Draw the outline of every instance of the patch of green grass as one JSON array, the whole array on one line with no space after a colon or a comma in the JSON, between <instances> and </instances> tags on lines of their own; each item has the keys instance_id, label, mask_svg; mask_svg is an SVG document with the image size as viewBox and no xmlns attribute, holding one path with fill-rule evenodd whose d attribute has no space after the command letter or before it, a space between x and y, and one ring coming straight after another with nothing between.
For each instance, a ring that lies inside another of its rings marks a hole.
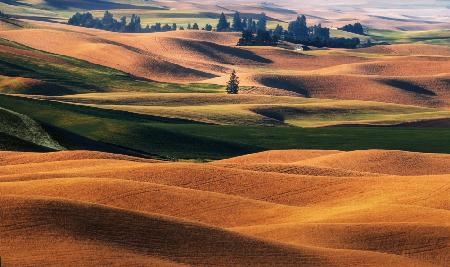
<instances>
[{"instance_id":1,"label":"patch of green grass","mask_svg":"<svg viewBox=\"0 0 450 267\"><path fill-rule=\"evenodd\" d=\"M450 30L446 29L442 30L414 31L387 30L378 29L369 29L368 34L369 32L370 37L378 41L384 41L390 43L396 44L407 43L414 43L433 44L446 45L450 46Z\"/></svg>"},{"instance_id":2,"label":"patch of green grass","mask_svg":"<svg viewBox=\"0 0 450 267\"><path fill-rule=\"evenodd\" d=\"M367 42L367 41L370 37L369 36L361 35L353 33L340 30L336 29L331 29L330 32L330 36L334 38L358 38L362 41Z\"/></svg>"},{"instance_id":3,"label":"patch of green grass","mask_svg":"<svg viewBox=\"0 0 450 267\"><path fill-rule=\"evenodd\" d=\"M280 120L291 125L303 127L318 127L348 124L361 124L384 125L397 124L407 122L431 119L450 118L450 112L447 110L443 110L431 108L426 108L403 105L389 104L373 102L340 100L328 103L316 103L300 105L292 105L265 107L259 107L256 112L263 115Z\"/></svg>"},{"instance_id":4,"label":"patch of green grass","mask_svg":"<svg viewBox=\"0 0 450 267\"><path fill-rule=\"evenodd\" d=\"M255 147L224 140L217 140L204 137L198 137L187 134L173 132L163 129L158 125L173 124L186 124L186 121L165 119L157 117L136 115L131 113L101 109L41 100L37 100L12 96L0 95L0 107L8 108L31 117L42 124L49 125L92 140L135 150L144 153L165 158L180 159L214 159L234 156L261 150ZM65 137L55 136L58 141Z\"/></svg>"},{"instance_id":5,"label":"patch of green grass","mask_svg":"<svg viewBox=\"0 0 450 267\"><path fill-rule=\"evenodd\" d=\"M171 131L200 137L221 140L231 140L243 144L255 146L264 150L281 149L323 149L330 150L334 149L347 151L363 149L386 149L440 153L450 153L450 128L421 128L381 127L338 127L316 128L278 127L238 126L183 125L165 124L158 127Z\"/></svg>"},{"instance_id":6,"label":"patch of green grass","mask_svg":"<svg viewBox=\"0 0 450 267\"><path fill-rule=\"evenodd\" d=\"M431 119L450 118L450 111L446 109L430 108L407 105L355 100L340 100L279 96L246 95L246 94L230 95L223 93L219 94L164 94L128 93L112 93L86 94L74 96L54 97L41 97L44 99L86 104L101 108L120 110L150 115L185 119L195 121L226 125L263 125L267 126L286 125L305 127L318 127L347 124L361 124L384 125Z\"/></svg>"},{"instance_id":7,"label":"patch of green grass","mask_svg":"<svg viewBox=\"0 0 450 267\"><path fill-rule=\"evenodd\" d=\"M437 109L371 102L342 100L340 101L318 100L314 103L291 104L282 102L273 97L273 102L280 102L275 104L221 104L209 105L205 104L195 105L185 105L181 102L178 106L155 105L149 104L142 105L126 104L122 103L118 99L116 104L96 104L92 105L102 108L121 110L151 115L185 119L216 124L229 125L263 125L268 126L288 124L292 126L307 127L318 127L347 124L361 124L384 125L431 119L450 118L450 111ZM76 103L76 99L68 101ZM300 102L304 99L299 98Z\"/></svg>"},{"instance_id":8,"label":"patch of green grass","mask_svg":"<svg viewBox=\"0 0 450 267\"><path fill-rule=\"evenodd\" d=\"M20 113L25 114L46 125L51 125L94 141L106 143L143 152L165 158L206 160L219 159L260 151L274 149L337 149L344 150L367 149L397 149L424 152L450 153L450 129L366 127L339 127L317 128L277 127L247 126L229 126L188 123L184 121L171 121L163 118L153 117L124 112L67 104L44 100L36 100L4 95L0 95L0 107L8 108ZM65 138L63 136L56 136L57 141Z\"/></svg>"}]
</instances>

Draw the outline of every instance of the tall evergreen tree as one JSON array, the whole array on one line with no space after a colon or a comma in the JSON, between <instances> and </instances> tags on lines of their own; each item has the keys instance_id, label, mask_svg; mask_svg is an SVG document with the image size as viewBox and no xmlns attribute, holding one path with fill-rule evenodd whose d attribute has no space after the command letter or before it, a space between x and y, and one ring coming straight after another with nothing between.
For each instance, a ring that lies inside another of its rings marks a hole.
<instances>
[{"instance_id":1,"label":"tall evergreen tree","mask_svg":"<svg viewBox=\"0 0 450 267\"><path fill-rule=\"evenodd\" d=\"M267 18L265 13L262 13L260 16L260 17L257 24L257 30L261 30L266 31L267 25Z\"/></svg>"},{"instance_id":2,"label":"tall evergreen tree","mask_svg":"<svg viewBox=\"0 0 450 267\"><path fill-rule=\"evenodd\" d=\"M239 80L236 74L236 72L237 71L233 70L230 76L230 80L227 83L227 85L226 90L228 94L238 94L239 90Z\"/></svg>"},{"instance_id":3,"label":"tall evergreen tree","mask_svg":"<svg viewBox=\"0 0 450 267\"><path fill-rule=\"evenodd\" d=\"M232 29L235 31L242 31L244 27L243 26L242 21L240 15L240 13L239 12L235 12L234 17L233 15Z\"/></svg>"},{"instance_id":4,"label":"tall evergreen tree","mask_svg":"<svg viewBox=\"0 0 450 267\"><path fill-rule=\"evenodd\" d=\"M195 22L192 26L192 29L195 30L199 30L199 25L196 23Z\"/></svg>"},{"instance_id":5,"label":"tall evergreen tree","mask_svg":"<svg viewBox=\"0 0 450 267\"><path fill-rule=\"evenodd\" d=\"M229 30L230 26L229 22L228 22L224 13L222 12L220 16L219 21L216 28L218 32L224 32Z\"/></svg>"}]
</instances>

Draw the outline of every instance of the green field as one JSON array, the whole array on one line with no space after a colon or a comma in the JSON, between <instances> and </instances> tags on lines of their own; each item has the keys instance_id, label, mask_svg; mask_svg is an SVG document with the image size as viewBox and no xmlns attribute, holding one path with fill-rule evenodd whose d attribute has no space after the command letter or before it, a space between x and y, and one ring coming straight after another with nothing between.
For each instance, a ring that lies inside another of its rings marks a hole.
<instances>
[{"instance_id":1,"label":"green field","mask_svg":"<svg viewBox=\"0 0 450 267\"><path fill-rule=\"evenodd\" d=\"M61 144L71 149L91 149L94 143L108 144L110 148L123 149L122 153L132 152L162 158L175 159L206 160L219 159L254 152L273 149L292 149L296 148L353 150L358 149L397 149L413 151L428 152L450 153L450 129L366 127L340 127L318 128L278 127L222 125L212 125L140 115L130 113L86 107L47 101L28 99L12 96L0 95L0 107L8 108L29 116L44 125ZM104 147L99 146L93 147L97 149ZM75 140L82 140L78 144Z\"/></svg>"},{"instance_id":2,"label":"green field","mask_svg":"<svg viewBox=\"0 0 450 267\"><path fill-rule=\"evenodd\" d=\"M354 100L338 100L281 96L249 95L244 94L234 95L228 95L224 93L182 93L178 94L138 93L128 92L126 93L105 93L73 95L58 97L42 97L40 98L74 103L78 103L101 108L119 110L142 114L183 119L200 122L224 125L254 125L274 126L279 125L305 127L318 127L347 124L360 124L383 125L431 119L450 118L450 111L445 109L429 108L406 105Z\"/></svg>"},{"instance_id":3,"label":"green field","mask_svg":"<svg viewBox=\"0 0 450 267\"><path fill-rule=\"evenodd\" d=\"M440 30L418 31L409 31L391 30L373 29L369 29L368 34L369 32L370 37L378 41L382 41L394 44L407 43L417 43L428 44L445 45L450 46L450 30Z\"/></svg>"}]
</instances>

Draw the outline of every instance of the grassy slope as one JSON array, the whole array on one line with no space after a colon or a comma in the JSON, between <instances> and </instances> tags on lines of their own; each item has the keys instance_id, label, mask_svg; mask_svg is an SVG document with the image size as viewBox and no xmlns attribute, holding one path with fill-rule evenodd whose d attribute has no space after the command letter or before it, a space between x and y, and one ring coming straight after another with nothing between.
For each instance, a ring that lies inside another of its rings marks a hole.
<instances>
[{"instance_id":1,"label":"grassy slope","mask_svg":"<svg viewBox=\"0 0 450 267\"><path fill-rule=\"evenodd\" d=\"M331 37L338 38L358 38L362 41L367 42L367 41L370 37L369 36L361 35L353 33L340 30L336 29L331 29L330 32Z\"/></svg>"},{"instance_id":2,"label":"grassy slope","mask_svg":"<svg viewBox=\"0 0 450 267\"><path fill-rule=\"evenodd\" d=\"M384 41L395 44L400 43L420 43L427 44L446 45L450 46L450 30L440 30L418 31L402 31L375 29L370 29L369 34L372 38L378 41Z\"/></svg>"},{"instance_id":3,"label":"grassy slope","mask_svg":"<svg viewBox=\"0 0 450 267\"><path fill-rule=\"evenodd\" d=\"M0 106L10 108L27 115L43 123L52 125L94 140L130 148L148 153L170 158L193 159L199 159L203 160L225 158L230 156L271 149L311 148L320 149L334 149L349 150L374 148L410 150L414 151L450 153L450 129L442 129L394 128L376 127L340 127L307 129L292 127L230 126L211 125L175 122L166 122L152 118L119 112L39 100L35 100L3 95L0 99Z\"/></svg>"},{"instance_id":4,"label":"grassy slope","mask_svg":"<svg viewBox=\"0 0 450 267\"><path fill-rule=\"evenodd\" d=\"M0 151L12 151L33 152L44 152L55 151L51 149L50 149L46 147L40 146L31 142L26 141L11 135L1 132L0 133Z\"/></svg>"},{"instance_id":5,"label":"grassy slope","mask_svg":"<svg viewBox=\"0 0 450 267\"><path fill-rule=\"evenodd\" d=\"M103 94L60 97L56 99L70 102L92 104L97 107L121 110L157 116L170 117L217 124L230 125L275 125L286 124L303 127L317 127L344 124L395 124L407 121L414 121L450 117L450 112L447 110L365 101L316 99L312 98L286 97L248 95L231 96L224 94L191 94L191 98L185 94L131 94L127 96L114 94Z\"/></svg>"},{"instance_id":6,"label":"grassy slope","mask_svg":"<svg viewBox=\"0 0 450 267\"><path fill-rule=\"evenodd\" d=\"M267 149L291 149L295 148L314 149L328 149L347 150L370 149L388 149L427 152L450 153L450 130L443 128L426 129L422 128L397 128L375 127L340 127L318 128L300 128L290 127L280 128L278 127L224 126L186 125L184 126L167 124L160 127L176 132L181 132L192 135L212 138L233 140L237 142L250 144Z\"/></svg>"},{"instance_id":7,"label":"grassy slope","mask_svg":"<svg viewBox=\"0 0 450 267\"><path fill-rule=\"evenodd\" d=\"M34 100L3 95L0 98L0 106L10 108L16 111L29 116L44 124L50 125L93 140L133 149L147 154L156 155L167 158L208 159L221 158L261 150L253 146L246 146L224 140L217 140L164 130L160 125L167 125L186 124L181 121L172 121L164 123L164 119L147 116L140 116L127 113L52 102L48 101ZM58 137L64 139L65 135Z\"/></svg>"},{"instance_id":8,"label":"grassy slope","mask_svg":"<svg viewBox=\"0 0 450 267\"><path fill-rule=\"evenodd\" d=\"M11 150L23 150L27 147L32 151L42 151L59 150L64 149L56 141L52 139L44 129L37 123L28 117L0 107L0 150L10 149Z\"/></svg>"}]
</instances>

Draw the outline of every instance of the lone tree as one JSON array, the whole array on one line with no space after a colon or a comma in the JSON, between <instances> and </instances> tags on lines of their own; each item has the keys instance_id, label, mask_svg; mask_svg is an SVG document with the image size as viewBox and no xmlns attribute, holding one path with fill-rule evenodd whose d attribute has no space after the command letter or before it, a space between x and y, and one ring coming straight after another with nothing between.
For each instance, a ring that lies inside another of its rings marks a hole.
<instances>
[{"instance_id":1,"label":"lone tree","mask_svg":"<svg viewBox=\"0 0 450 267\"><path fill-rule=\"evenodd\" d=\"M236 72L237 71L233 70L230 76L230 80L227 83L227 85L226 90L228 94L238 94L239 88L239 80L236 74Z\"/></svg>"}]
</instances>

